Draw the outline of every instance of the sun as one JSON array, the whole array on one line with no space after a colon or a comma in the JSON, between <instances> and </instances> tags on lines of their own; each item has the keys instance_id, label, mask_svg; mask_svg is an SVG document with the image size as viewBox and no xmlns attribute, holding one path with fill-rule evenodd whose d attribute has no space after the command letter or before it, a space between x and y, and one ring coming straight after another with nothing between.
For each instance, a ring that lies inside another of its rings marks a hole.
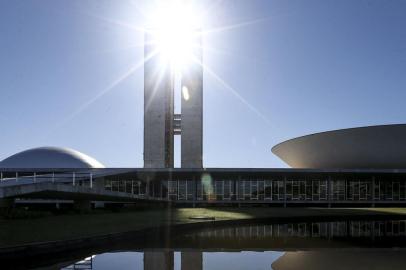
<instances>
[{"instance_id":1,"label":"sun","mask_svg":"<svg viewBox=\"0 0 406 270\"><path fill-rule=\"evenodd\" d=\"M186 68L193 61L197 58L196 54L202 46L201 35L201 22L197 11L190 1L164 1L152 12L151 27L147 30L152 36L152 40L163 63L164 64L170 64L175 71L181 71Z\"/></svg>"},{"instance_id":2,"label":"sun","mask_svg":"<svg viewBox=\"0 0 406 270\"><path fill-rule=\"evenodd\" d=\"M175 28L171 28L164 30L158 30L156 40L157 48L160 53L162 59L165 63L169 63L176 71L180 71L188 66L195 56L194 56L196 49L199 45L198 30Z\"/></svg>"}]
</instances>

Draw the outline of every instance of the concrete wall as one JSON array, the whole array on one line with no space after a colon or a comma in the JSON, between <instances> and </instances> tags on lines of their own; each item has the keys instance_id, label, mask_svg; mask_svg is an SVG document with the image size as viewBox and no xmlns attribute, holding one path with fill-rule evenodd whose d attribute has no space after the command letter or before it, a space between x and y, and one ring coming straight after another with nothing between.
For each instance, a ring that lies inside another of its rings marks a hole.
<instances>
[{"instance_id":1,"label":"concrete wall","mask_svg":"<svg viewBox=\"0 0 406 270\"><path fill-rule=\"evenodd\" d=\"M202 168L203 142L203 69L202 65L193 61L187 66L187 70L184 70L182 74L182 89L181 118L181 168ZM200 46L196 46L199 48L195 48L194 55L201 64L202 61L202 50ZM197 34L196 41L197 44L201 44L201 36ZM189 92L185 95L184 91Z\"/></svg>"},{"instance_id":2,"label":"concrete wall","mask_svg":"<svg viewBox=\"0 0 406 270\"><path fill-rule=\"evenodd\" d=\"M168 168L173 167L173 81L170 67L164 65L162 56L158 53L154 55L157 49L154 43L154 33L146 32L145 37L144 56L145 60L144 71L144 168Z\"/></svg>"}]
</instances>

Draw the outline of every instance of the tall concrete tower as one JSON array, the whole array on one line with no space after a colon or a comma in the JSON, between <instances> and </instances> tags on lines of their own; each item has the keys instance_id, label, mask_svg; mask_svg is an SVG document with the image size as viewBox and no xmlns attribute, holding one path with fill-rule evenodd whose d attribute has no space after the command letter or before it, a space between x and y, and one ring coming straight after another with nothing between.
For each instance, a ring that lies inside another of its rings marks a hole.
<instances>
[{"instance_id":1,"label":"tall concrete tower","mask_svg":"<svg viewBox=\"0 0 406 270\"><path fill-rule=\"evenodd\" d=\"M204 165L202 164L203 144L203 75L202 60L201 35L196 34L194 38L194 43L198 45L193 47L193 58L183 70L181 76L181 90L182 94L181 107L181 114L174 114L174 73L169 65L164 67L161 60L162 56L159 52L157 46L154 42L153 34L146 32L145 36L144 49L145 66L144 67L144 168L174 168L174 136L181 135L181 168L200 168Z\"/></svg>"},{"instance_id":2,"label":"tall concrete tower","mask_svg":"<svg viewBox=\"0 0 406 270\"><path fill-rule=\"evenodd\" d=\"M174 164L173 151L174 153L174 137L173 120L174 116L173 85L174 85L172 72L169 66L163 66L162 57L158 51L157 44L154 44L154 34L146 31L144 45L144 57L145 61L144 68L144 156L144 168L172 168Z\"/></svg>"},{"instance_id":3,"label":"tall concrete tower","mask_svg":"<svg viewBox=\"0 0 406 270\"><path fill-rule=\"evenodd\" d=\"M196 35L194 44L198 45L194 47L193 56L195 59L188 64L186 69L182 73L182 90L181 113L181 168L199 168L203 167L202 161L203 147L203 76L201 35Z\"/></svg>"}]
</instances>

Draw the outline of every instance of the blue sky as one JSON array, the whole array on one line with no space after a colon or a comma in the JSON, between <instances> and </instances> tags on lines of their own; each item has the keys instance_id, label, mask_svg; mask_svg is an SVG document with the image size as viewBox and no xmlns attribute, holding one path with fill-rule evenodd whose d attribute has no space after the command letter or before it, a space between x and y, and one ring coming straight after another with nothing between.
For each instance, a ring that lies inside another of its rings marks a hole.
<instances>
[{"instance_id":1,"label":"blue sky","mask_svg":"<svg viewBox=\"0 0 406 270\"><path fill-rule=\"evenodd\" d=\"M226 83L228 88L208 72L204 72L204 167L282 167L287 166L270 152L272 146L289 138L319 131L358 126L406 122L406 1L342 0L260 1L233 0L213 1L199 1L199 6L211 8L203 24L204 29L214 29L237 24L242 26L214 32L205 37L204 63ZM143 34L130 26L144 26L145 18L141 11L147 9L150 1L105 1L1 0L0 5L0 103L1 143L0 159L27 148L47 145L70 147L88 154L110 167L141 167L143 148L143 68L138 69L117 83L130 68L143 59Z\"/></svg>"}]
</instances>

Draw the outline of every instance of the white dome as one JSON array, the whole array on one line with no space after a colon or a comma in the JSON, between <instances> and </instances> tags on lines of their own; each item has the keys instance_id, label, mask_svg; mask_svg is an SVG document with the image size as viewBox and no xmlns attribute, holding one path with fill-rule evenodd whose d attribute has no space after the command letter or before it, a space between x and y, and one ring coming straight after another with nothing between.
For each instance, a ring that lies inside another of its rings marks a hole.
<instances>
[{"instance_id":1,"label":"white dome","mask_svg":"<svg viewBox=\"0 0 406 270\"><path fill-rule=\"evenodd\" d=\"M75 150L66 148L50 147L41 147L27 150L20 152L9 157L0 162L0 168L104 168L104 165L93 158Z\"/></svg>"}]
</instances>

